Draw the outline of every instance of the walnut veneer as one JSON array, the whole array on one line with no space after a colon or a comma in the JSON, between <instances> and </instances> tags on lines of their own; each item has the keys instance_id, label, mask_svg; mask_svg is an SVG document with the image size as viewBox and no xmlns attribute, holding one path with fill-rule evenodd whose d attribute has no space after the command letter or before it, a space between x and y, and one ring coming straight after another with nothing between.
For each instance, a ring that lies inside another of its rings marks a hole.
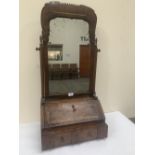
<instances>
[{"instance_id":1,"label":"walnut veneer","mask_svg":"<svg viewBox=\"0 0 155 155\"><path fill-rule=\"evenodd\" d=\"M91 140L104 138L107 137L108 127L105 121L105 117L100 103L95 94L95 80L96 74L97 48L97 39L95 39L95 31L97 18L95 12L89 7L81 5L77 5L65 4L57 2L50 2L46 3L42 10L41 14L41 18L42 34L40 37L40 47L36 49L40 50L41 77L42 96L41 97L41 136L42 148L43 150L57 147L67 145L79 143ZM90 59L91 64L90 65L91 70L90 73L89 92L85 94L73 94L71 97L66 95L53 96L49 94L49 80L48 57L48 50L49 30L50 32L49 24L50 20L52 20L57 17L75 19L83 20L88 22L89 26L90 48L91 52Z\"/></svg>"}]
</instances>

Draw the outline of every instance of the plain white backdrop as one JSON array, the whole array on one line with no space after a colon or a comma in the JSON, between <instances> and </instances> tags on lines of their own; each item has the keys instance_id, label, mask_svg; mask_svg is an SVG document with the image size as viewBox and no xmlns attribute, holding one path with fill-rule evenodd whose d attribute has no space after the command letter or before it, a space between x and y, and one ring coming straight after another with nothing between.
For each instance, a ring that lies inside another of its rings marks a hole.
<instances>
[{"instance_id":1,"label":"plain white backdrop","mask_svg":"<svg viewBox=\"0 0 155 155\"><path fill-rule=\"evenodd\" d=\"M136 0L136 38L136 49L135 47L136 55L136 155L147 155L155 154L154 144L155 134L155 94L155 8L155 0ZM0 52L0 86L1 90L0 95L1 98L0 103L0 115L1 113L0 120L1 124L0 133L0 139L1 143L0 154L3 155L15 155L19 154L19 146L18 148L19 140L19 132L18 112L19 104L18 102L19 98L19 62L18 58L19 52L19 31L18 16L19 18L18 9L18 0L12 1L1 1L0 10L0 39L1 43Z\"/></svg>"},{"instance_id":2,"label":"plain white backdrop","mask_svg":"<svg viewBox=\"0 0 155 155\"><path fill-rule=\"evenodd\" d=\"M19 151L18 143L19 143L18 137L19 133L18 121L19 115L18 106L19 108L19 83L19 74L18 70L19 66L19 62L18 58L19 50L19 36L18 11L18 2L19 1L16 0L12 1L1 1L0 8L0 48L0 86L1 90L0 95L1 100L0 103L0 125L1 123L0 132L0 154L3 155L17 155Z\"/></svg>"},{"instance_id":3,"label":"plain white backdrop","mask_svg":"<svg viewBox=\"0 0 155 155\"><path fill-rule=\"evenodd\" d=\"M155 142L154 143L155 135L155 119L154 121L155 115L155 19L155 1L153 0L136 0L136 19L135 17L136 25L135 23L136 29L135 28L136 34L136 44L135 48L136 54L136 82L135 80L136 86L136 125L136 154L139 155L144 155L149 154L147 155L155 154L155 148L154 150Z\"/></svg>"}]
</instances>

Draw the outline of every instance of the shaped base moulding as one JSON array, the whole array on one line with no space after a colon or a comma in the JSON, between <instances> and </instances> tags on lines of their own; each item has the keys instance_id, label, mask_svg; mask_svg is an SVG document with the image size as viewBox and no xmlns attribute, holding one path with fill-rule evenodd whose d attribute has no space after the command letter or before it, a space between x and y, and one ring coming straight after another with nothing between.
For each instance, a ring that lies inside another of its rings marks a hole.
<instances>
[{"instance_id":1,"label":"shaped base moulding","mask_svg":"<svg viewBox=\"0 0 155 155\"><path fill-rule=\"evenodd\" d=\"M75 144L87 141L104 138L107 137L108 125L103 122L90 122L88 123L84 123L80 124L72 125L61 127L51 128L43 129L42 132L42 150L50 149L66 145Z\"/></svg>"}]
</instances>

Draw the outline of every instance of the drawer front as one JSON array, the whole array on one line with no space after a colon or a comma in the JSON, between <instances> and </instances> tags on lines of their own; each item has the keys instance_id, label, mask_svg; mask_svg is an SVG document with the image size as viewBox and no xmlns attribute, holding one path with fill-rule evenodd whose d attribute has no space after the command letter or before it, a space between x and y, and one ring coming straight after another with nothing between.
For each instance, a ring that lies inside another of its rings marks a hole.
<instances>
[{"instance_id":1,"label":"drawer front","mask_svg":"<svg viewBox=\"0 0 155 155\"><path fill-rule=\"evenodd\" d=\"M75 143L77 143L90 140L98 138L97 137L97 128L96 127L92 127L90 128L76 129L72 134L72 141L73 145Z\"/></svg>"},{"instance_id":2,"label":"drawer front","mask_svg":"<svg viewBox=\"0 0 155 155\"><path fill-rule=\"evenodd\" d=\"M69 144L71 144L71 134L69 133L62 133L64 134L56 135L54 137L54 147L61 146Z\"/></svg>"},{"instance_id":3,"label":"drawer front","mask_svg":"<svg viewBox=\"0 0 155 155\"><path fill-rule=\"evenodd\" d=\"M44 135L42 135L42 146L43 150L50 148L54 148L60 146L71 144L71 134L69 133L56 133L54 134L49 132Z\"/></svg>"},{"instance_id":4,"label":"drawer front","mask_svg":"<svg viewBox=\"0 0 155 155\"><path fill-rule=\"evenodd\" d=\"M96 139L105 138L107 135L107 125L104 123L91 123L89 124L81 124L72 126L68 126L59 128L55 128L47 130L42 130L42 149L44 150L52 148L55 148L61 146L72 144L74 144L87 141Z\"/></svg>"}]
</instances>

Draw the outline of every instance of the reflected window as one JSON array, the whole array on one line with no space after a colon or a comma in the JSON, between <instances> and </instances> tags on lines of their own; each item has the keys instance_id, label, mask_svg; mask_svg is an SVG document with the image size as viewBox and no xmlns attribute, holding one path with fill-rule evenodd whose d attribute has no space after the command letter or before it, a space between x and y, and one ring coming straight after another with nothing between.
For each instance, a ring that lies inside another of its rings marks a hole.
<instances>
[{"instance_id":1,"label":"reflected window","mask_svg":"<svg viewBox=\"0 0 155 155\"><path fill-rule=\"evenodd\" d=\"M63 59L63 45L59 44L53 44L55 45L49 44L48 47L48 59L54 61L62 61Z\"/></svg>"}]
</instances>

